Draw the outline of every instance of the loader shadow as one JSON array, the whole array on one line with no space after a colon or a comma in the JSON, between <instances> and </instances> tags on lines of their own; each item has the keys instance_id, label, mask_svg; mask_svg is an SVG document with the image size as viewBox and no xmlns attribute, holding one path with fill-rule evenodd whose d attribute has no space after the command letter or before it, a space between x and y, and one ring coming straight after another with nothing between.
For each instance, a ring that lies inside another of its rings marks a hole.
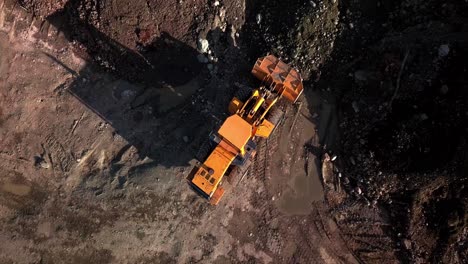
<instances>
[{"instance_id":1,"label":"loader shadow","mask_svg":"<svg viewBox=\"0 0 468 264\"><path fill-rule=\"evenodd\" d=\"M88 63L80 72L75 72L51 55L48 56L75 76L73 82L68 86L67 91L111 126L119 136L128 142L127 149L132 145L136 148L141 159L147 157L153 160L152 164L163 165L167 167L187 165L191 157L178 152L185 150L187 143L183 139L195 131L198 122L186 122L179 116L184 112L186 117L192 113L187 107L187 101L192 93L196 91L198 84L193 82L200 74L201 68L197 58L198 52L190 46L172 37L167 33L163 33L149 44L137 44L138 50L128 48L104 34L91 24L81 20L77 10L73 5L72 1L68 1L64 9L47 17L47 21L63 33L68 41L77 43L75 53ZM181 110L180 105L184 105Z\"/></svg>"}]
</instances>

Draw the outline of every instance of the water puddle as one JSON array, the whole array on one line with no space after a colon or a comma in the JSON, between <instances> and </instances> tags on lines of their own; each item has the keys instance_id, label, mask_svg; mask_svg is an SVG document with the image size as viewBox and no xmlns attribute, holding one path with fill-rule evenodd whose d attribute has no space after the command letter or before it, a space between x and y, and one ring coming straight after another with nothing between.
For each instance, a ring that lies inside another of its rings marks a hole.
<instances>
[{"instance_id":1,"label":"water puddle","mask_svg":"<svg viewBox=\"0 0 468 264\"><path fill-rule=\"evenodd\" d=\"M289 172L291 177L288 183L289 187L278 201L278 206L281 211L287 214L294 215L306 215L310 213L313 207L312 204L318 201L322 201L324 196L323 189L320 179L320 174L317 165L316 157L310 153L307 161L303 157L303 147L311 138L314 134L315 129L315 125L302 114L297 120L297 126L291 131L300 131L300 132L294 141L288 142L289 148L292 143L293 147L289 151L292 156L293 161L289 168ZM286 149L284 145L282 149Z\"/></svg>"},{"instance_id":2,"label":"water puddle","mask_svg":"<svg viewBox=\"0 0 468 264\"><path fill-rule=\"evenodd\" d=\"M296 173L291 180L290 183L292 190L286 192L283 196L279 202L279 208L285 213L293 215L306 215L310 213L312 209L312 202L323 201L323 193L322 184L321 184L318 171L315 165L315 161L309 161L309 167L308 176L304 171L301 173Z\"/></svg>"},{"instance_id":3,"label":"water puddle","mask_svg":"<svg viewBox=\"0 0 468 264\"><path fill-rule=\"evenodd\" d=\"M6 192L15 195L20 196L24 196L28 195L31 191L31 187L27 185L14 183L10 182L5 182L7 183L3 183L0 188L2 192Z\"/></svg>"}]
</instances>

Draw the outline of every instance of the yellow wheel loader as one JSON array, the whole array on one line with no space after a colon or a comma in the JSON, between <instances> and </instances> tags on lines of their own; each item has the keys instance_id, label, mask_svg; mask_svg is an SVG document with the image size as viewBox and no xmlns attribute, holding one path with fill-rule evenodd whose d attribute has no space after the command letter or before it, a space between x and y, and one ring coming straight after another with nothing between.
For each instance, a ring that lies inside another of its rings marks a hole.
<instances>
[{"instance_id":1,"label":"yellow wheel loader","mask_svg":"<svg viewBox=\"0 0 468 264\"><path fill-rule=\"evenodd\" d=\"M240 175L246 171L256 153L256 145L255 141L256 137L268 138L281 118L283 112L278 108L273 107L283 97L294 104L303 91L302 78L297 71L274 56L268 55L257 60L252 70L252 74L261 81L260 87L256 89L241 88L231 101L228 108L230 116L226 119L217 132L210 134L210 141L217 145L211 149L207 158L198 162L191 171L187 177L189 184L212 204L217 205L224 193L223 180L225 175L229 175L228 182L232 184L236 183L234 179L236 175Z\"/></svg>"}]
</instances>

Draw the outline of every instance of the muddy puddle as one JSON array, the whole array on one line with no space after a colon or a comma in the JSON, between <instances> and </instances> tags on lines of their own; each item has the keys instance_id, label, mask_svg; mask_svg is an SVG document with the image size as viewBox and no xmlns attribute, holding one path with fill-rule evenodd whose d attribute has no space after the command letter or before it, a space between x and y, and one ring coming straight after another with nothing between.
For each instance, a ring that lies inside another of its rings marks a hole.
<instances>
[{"instance_id":1,"label":"muddy puddle","mask_svg":"<svg viewBox=\"0 0 468 264\"><path fill-rule=\"evenodd\" d=\"M5 48L7 44L7 38L8 40L7 34L0 32L0 73L4 74L7 68L7 62L6 64L7 58L6 50Z\"/></svg>"},{"instance_id":2,"label":"muddy puddle","mask_svg":"<svg viewBox=\"0 0 468 264\"><path fill-rule=\"evenodd\" d=\"M301 173L294 175L289 184L292 190L286 192L280 201L278 205L281 210L285 213L295 215L306 215L310 213L312 209L312 203L323 200L323 191L319 176L317 169L315 165L309 170L309 174Z\"/></svg>"},{"instance_id":3,"label":"muddy puddle","mask_svg":"<svg viewBox=\"0 0 468 264\"><path fill-rule=\"evenodd\" d=\"M1 192L4 192L19 196L24 196L28 195L31 191L31 187L27 185L23 184L14 183L10 182L6 182L2 184L1 184L0 188Z\"/></svg>"},{"instance_id":4,"label":"muddy puddle","mask_svg":"<svg viewBox=\"0 0 468 264\"><path fill-rule=\"evenodd\" d=\"M18 210L27 210L36 206L42 203L46 197L44 193L37 188L34 184L26 179L19 173L10 171L6 171L0 179L0 204L5 206L11 209Z\"/></svg>"},{"instance_id":5,"label":"muddy puddle","mask_svg":"<svg viewBox=\"0 0 468 264\"><path fill-rule=\"evenodd\" d=\"M282 212L292 215L306 215L311 212L313 202L323 201L323 190L320 178L319 168L316 167L318 163L315 156L310 154L304 155L303 146L310 142L311 138L315 136L316 126L311 122L308 108L304 106L300 110L295 123L294 119L286 120L282 132L282 136L287 133L289 137L293 136L293 140L281 142L279 148L280 153L289 153L285 156L291 158L291 162L288 169L290 177L287 183L288 187L278 201L277 205ZM294 129L290 127L294 125Z\"/></svg>"}]
</instances>

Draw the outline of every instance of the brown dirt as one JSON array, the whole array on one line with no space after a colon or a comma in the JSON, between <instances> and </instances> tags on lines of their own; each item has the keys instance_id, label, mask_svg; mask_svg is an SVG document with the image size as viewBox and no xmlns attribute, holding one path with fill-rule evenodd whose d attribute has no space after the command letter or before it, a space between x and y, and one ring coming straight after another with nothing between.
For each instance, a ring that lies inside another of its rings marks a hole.
<instances>
[{"instance_id":1,"label":"brown dirt","mask_svg":"<svg viewBox=\"0 0 468 264\"><path fill-rule=\"evenodd\" d=\"M465 263L468 256L468 214L466 135L468 130L467 61L467 1L353 1L281 1L205 0L185 1L0 0L0 263ZM213 207L187 187L184 179L201 144L226 116L226 105L237 88L235 84L258 85L248 72L256 58L270 51L299 68L305 78L305 93L296 105L279 105L286 115L270 139L258 142L257 158L241 183L227 193L218 207ZM202 50L200 39L208 39L208 50Z\"/></svg>"}]
</instances>

